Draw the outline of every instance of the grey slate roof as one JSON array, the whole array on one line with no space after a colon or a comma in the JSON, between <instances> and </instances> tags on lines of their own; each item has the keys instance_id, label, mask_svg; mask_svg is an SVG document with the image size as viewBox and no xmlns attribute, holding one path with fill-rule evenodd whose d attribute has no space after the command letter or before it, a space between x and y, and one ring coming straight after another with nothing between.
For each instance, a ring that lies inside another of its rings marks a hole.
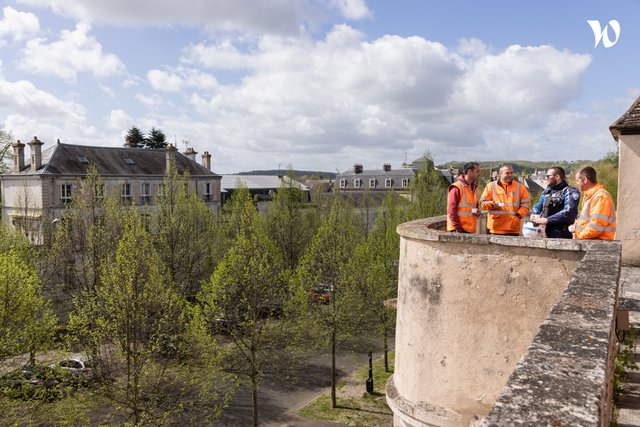
<instances>
[{"instance_id":1,"label":"grey slate roof","mask_svg":"<svg viewBox=\"0 0 640 427\"><path fill-rule=\"evenodd\" d=\"M360 173L356 173L352 170L340 172L336 179L339 188L339 179L347 179L347 187L340 189L345 190L353 191L353 179L360 178L362 181L361 189L369 188L369 179L376 179L379 184L377 187L378 190L403 189L407 188L401 186L402 179L406 178L411 179L417 174L418 169L406 168L394 169L386 171L380 169L376 170L364 170ZM449 184L453 183L455 177L450 171L446 170L436 169L436 172ZM392 182L391 187L385 187L385 180L386 178L391 178Z\"/></svg>"},{"instance_id":2,"label":"grey slate roof","mask_svg":"<svg viewBox=\"0 0 640 427\"><path fill-rule=\"evenodd\" d=\"M349 170L344 172L340 172L339 176L344 178L345 177L356 176L363 177L371 177L384 176L391 177L395 176L404 177L411 177L415 175L414 170L409 168L404 168L402 169L393 169L389 171L384 171L380 169L376 170L364 170L360 173L356 174L353 170Z\"/></svg>"},{"instance_id":3,"label":"grey slate roof","mask_svg":"<svg viewBox=\"0 0 640 427\"><path fill-rule=\"evenodd\" d=\"M18 175L57 175L81 176L86 175L89 162L95 164L100 176L136 176L140 175L155 176L164 176L166 167L166 151L140 148L86 146L63 143L58 143L42 151L42 167L33 173L30 168L30 158L26 157L25 167L19 172L8 172L5 176ZM189 172L191 176L220 176L176 151L175 156L176 164L179 173ZM83 162L79 156L84 156L88 162Z\"/></svg>"},{"instance_id":4,"label":"grey slate roof","mask_svg":"<svg viewBox=\"0 0 640 427\"><path fill-rule=\"evenodd\" d=\"M281 177L272 175L222 175L221 188L225 190L232 190L237 189L241 184L251 190L277 190L283 186L283 181L290 179L286 176ZM308 191L308 188L303 184L293 180L293 185L303 191Z\"/></svg>"},{"instance_id":5,"label":"grey slate roof","mask_svg":"<svg viewBox=\"0 0 640 427\"><path fill-rule=\"evenodd\" d=\"M617 120L612 124L609 128L615 140L617 141L620 134L640 134L640 96L634 102L628 110Z\"/></svg>"}]
</instances>

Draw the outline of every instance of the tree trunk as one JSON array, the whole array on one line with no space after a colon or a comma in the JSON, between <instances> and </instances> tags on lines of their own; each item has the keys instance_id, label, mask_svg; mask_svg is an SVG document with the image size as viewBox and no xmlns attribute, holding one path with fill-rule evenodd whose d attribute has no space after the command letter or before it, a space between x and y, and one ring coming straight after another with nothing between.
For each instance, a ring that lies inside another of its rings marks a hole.
<instances>
[{"instance_id":1,"label":"tree trunk","mask_svg":"<svg viewBox=\"0 0 640 427\"><path fill-rule=\"evenodd\" d=\"M251 376L252 398L252 405L253 423L254 427L258 427L258 412L257 389L257 377L258 373L256 367L256 352L252 348L251 353Z\"/></svg>"},{"instance_id":2,"label":"tree trunk","mask_svg":"<svg viewBox=\"0 0 640 427\"><path fill-rule=\"evenodd\" d=\"M331 336L331 353L332 357L331 368L331 398L332 408L337 408L336 389L336 334L334 329Z\"/></svg>"},{"instance_id":3,"label":"tree trunk","mask_svg":"<svg viewBox=\"0 0 640 427\"><path fill-rule=\"evenodd\" d=\"M384 341L383 345L384 355L384 368L386 373L390 372L389 371L388 356L388 336L386 328L385 327L384 334Z\"/></svg>"}]
</instances>

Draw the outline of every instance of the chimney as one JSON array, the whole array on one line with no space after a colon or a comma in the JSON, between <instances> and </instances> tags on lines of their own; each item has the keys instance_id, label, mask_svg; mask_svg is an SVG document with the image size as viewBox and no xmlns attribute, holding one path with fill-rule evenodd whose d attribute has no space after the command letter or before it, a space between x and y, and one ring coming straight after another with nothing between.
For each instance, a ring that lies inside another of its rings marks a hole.
<instances>
[{"instance_id":1,"label":"chimney","mask_svg":"<svg viewBox=\"0 0 640 427\"><path fill-rule=\"evenodd\" d=\"M22 144L18 139L12 146L14 150L13 169L14 172L19 172L25 167L24 150L25 144Z\"/></svg>"},{"instance_id":2,"label":"chimney","mask_svg":"<svg viewBox=\"0 0 640 427\"><path fill-rule=\"evenodd\" d=\"M363 165L361 164L356 163L353 167L353 172L356 174L361 174L363 171Z\"/></svg>"},{"instance_id":3,"label":"chimney","mask_svg":"<svg viewBox=\"0 0 640 427\"><path fill-rule=\"evenodd\" d=\"M196 162L196 156L198 153L191 147L187 147L184 153L183 154L190 159L195 162Z\"/></svg>"},{"instance_id":4,"label":"chimney","mask_svg":"<svg viewBox=\"0 0 640 427\"><path fill-rule=\"evenodd\" d=\"M42 165L42 155L41 148L44 143L39 140L34 136L33 140L28 143L31 149L31 171L36 172Z\"/></svg>"},{"instance_id":5,"label":"chimney","mask_svg":"<svg viewBox=\"0 0 640 427\"><path fill-rule=\"evenodd\" d=\"M205 151L202 155L202 165L211 171L211 153L210 155L208 151Z\"/></svg>"},{"instance_id":6,"label":"chimney","mask_svg":"<svg viewBox=\"0 0 640 427\"><path fill-rule=\"evenodd\" d=\"M389 163L384 163L383 166L383 172L390 172L391 170L391 164Z\"/></svg>"},{"instance_id":7,"label":"chimney","mask_svg":"<svg viewBox=\"0 0 640 427\"><path fill-rule=\"evenodd\" d=\"M166 170L168 171L170 168L171 163L175 163L175 152L178 150L171 144L169 144L166 148L165 150L166 154Z\"/></svg>"}]
</instances>

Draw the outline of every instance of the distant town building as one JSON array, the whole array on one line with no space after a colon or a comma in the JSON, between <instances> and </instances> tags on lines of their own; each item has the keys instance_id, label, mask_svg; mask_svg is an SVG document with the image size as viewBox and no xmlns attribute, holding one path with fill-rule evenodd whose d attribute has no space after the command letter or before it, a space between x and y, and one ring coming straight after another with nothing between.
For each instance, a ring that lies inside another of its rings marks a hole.
<instances>
[{"instance_id":1,"label":"distant town building","mask_svg":"<svg viewBox=\"0 0 640 427\"><path fill-rule=\"evenodd\" d=\"M424 157L413 161L411 164L403 163L403 168L393 170L390 163L385 163L381 169L377 169L365 170L362 164L357 163L353 166L352 170L339 173L336 177L336 182L334 189L342 191L368 191L372 192L387 191L408 191L411 182L424 164L425 160ZM449 169L436 169L437 173L441 176L447 185L453 183L455 176ZM434 168L433 163L429 163L426 168Z\"/></svg>"},{"instance_id":2,"label":"distant town building","mask_svg":"<svg viewBox=\"0 0 640 427\"><path fill-rule=\"evenodd\" d=\"M311 200L310 196L310 192L307 186L295 180L292 180L289 176L263 175L222 175L221 185L222 191L222 200L224 204L232 196L234 191L241 187L247 188L258 208L261 213L266 207L266 202L270 201L278 190L282 188L296 188L302 192L304 201L307 202Z\"/></svg>"}]
</instances>

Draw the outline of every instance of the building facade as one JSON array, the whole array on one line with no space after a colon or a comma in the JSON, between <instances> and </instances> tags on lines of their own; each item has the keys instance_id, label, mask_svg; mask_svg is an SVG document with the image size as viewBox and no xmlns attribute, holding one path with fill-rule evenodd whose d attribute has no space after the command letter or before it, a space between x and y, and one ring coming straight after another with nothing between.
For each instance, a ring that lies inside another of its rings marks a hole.
<instances>
[{"instance_id":1,"label":"building facade","mask_svg":"<svg viewBox=\"0 0 640 427\"><path fill-rule=\"evenodd\" d=\"M409 190L410 184L424 164L425 160L421 157L410 164L403 164L403 168L393 170L390 163L385 163L382 169L365 170L362 164L355 163L352 170L339 173L336 177L336 182L334 189L341 191L368 191L372 192L385 191L390 191L401 192ZM455 176L448 170L435 169L447 184L453 183ZM429 163L425 167L434 168L433 164Z\"/></svg>"},{"instance_id":2,"label":"building facade","mask_svg":"<svg viewBox=\"0 0 640 427\"><path fill-rule=\"evenodd\" d=\"M162 190L163 181L168 165L174 160L179 175L187 172L190 179L190 191L194 191L212 211L217 212L221 204L221 176L210 171L211 157L207 151L202 155L203 165L195 161L196 152L188 149L185 154L181 154L171 145L162 150L125 147L107 147L72 145L58 142L42 151L43 143L35 137L28 144L30 148L30 161L25 161L25 145L18 141L12 145L14 152L14 163L11 171L0 176L2 197L2 220L20 228L35 230L29 238L38 244L38 231L47 215L56 218L62 215L64 210L73 200L82 182L88 176L90 164L94 166L102 182L101 188L96 190L96 194L118 193L124 202L142 207L152 205Z\"/></svg>"}]
</instances>

